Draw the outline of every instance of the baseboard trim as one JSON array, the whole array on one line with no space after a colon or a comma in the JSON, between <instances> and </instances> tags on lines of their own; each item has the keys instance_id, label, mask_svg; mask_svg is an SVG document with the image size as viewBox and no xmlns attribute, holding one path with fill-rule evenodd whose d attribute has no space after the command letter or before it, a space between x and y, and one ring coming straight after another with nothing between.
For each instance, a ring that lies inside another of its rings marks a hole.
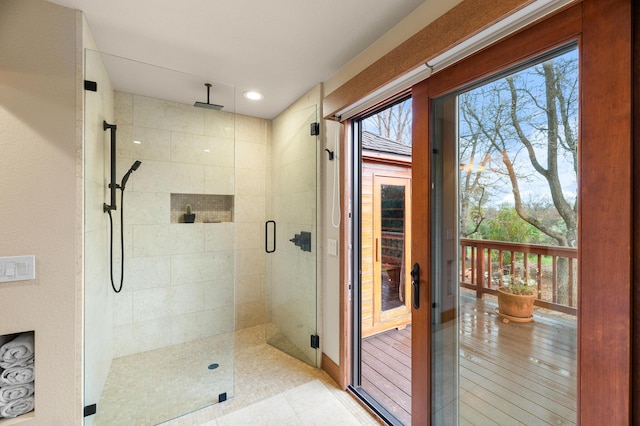
<instances>
[{"instance_id":1,"label":"baseboard trim","mask_svg":"<svg viewBox=\"0 0 640 426\"><path fill-rule=\"evenodd\" d=\"M442 323L446 323L455 319L456 317L456 310L455 308L450 310L444 311L441 314L441 319Z\"/></svg>"},{"instance_id":2,"label":"baseboard trim","mask_svg":"<svg viewBox=\"0 0 640 426\"><path fill-rule=\"evenodd\" d=\"M324 353L322 353L321 358L321 368L340 386L340 370L339 366Z\"/></svg>"}]
</instances>

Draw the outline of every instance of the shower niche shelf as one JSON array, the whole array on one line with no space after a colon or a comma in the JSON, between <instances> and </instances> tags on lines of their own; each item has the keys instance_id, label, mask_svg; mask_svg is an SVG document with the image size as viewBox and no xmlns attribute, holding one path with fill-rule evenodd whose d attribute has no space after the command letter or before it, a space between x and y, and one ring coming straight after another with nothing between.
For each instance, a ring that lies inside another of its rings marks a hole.
<instances>
[{"instance_id":1,"label":"shower niche shelf","mask_svg":"<svg viewBox=\"0 0 640 426\"><path fill-rule=\"evenodd\" d=\"M17 424L34 417L35 406L34 402L35 380L35 370L34 366L35 352L34 331L28 331L19 333L0 335L0 382L0 392L4 401L0 406L0 425L5 426Z\"/></svg>"},{"instance_id":2,"label":"shower niche shelf","mask_svg":"<svg viewBox=\"0 0 640 426\"><path fill-rule=\"evenodd\" d=\"M206 194L193 194L171 193L171 223L186 223L184 217L187 212L187 205L191 206L191 211L195 216L195 223L212 223L233 222L234 196L230 195Z\"/></svg>"}]
</instances>

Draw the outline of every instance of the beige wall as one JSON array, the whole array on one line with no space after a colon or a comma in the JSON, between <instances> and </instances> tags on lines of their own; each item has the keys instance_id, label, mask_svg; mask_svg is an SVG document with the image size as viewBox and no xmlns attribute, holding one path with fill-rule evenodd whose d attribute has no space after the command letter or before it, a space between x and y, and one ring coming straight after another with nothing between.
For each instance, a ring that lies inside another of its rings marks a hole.
<instances>
[{"instance_id":1,"label":"beige wall","mask_svg":"<svg viewBox=\"0 0 640 426\"><path fill-rule=\"evenodd\" d=\"M80 132L77 119L77 86L76 75L78 63L76 47L81 34L81 21L75 11L46 2L31 0L1 0L0 7L0 188L3 198L0 207L0 256L32 254L36 257L36 280L0 284L0 299L2 303L0 334L35 330L35 417L20 424L29 425L63 425L81 422L79 378L76 374L79 358L76 328L80 327L76 302L76 285L81 272L79 238L81 226L77 206L81 205L80 187L76 178Z\"/></svg>"},{"instance_id":2,"label":"beige wall","mask_svg":"<svg viewBox=\"0 0 640 426\"><path fill-rule=\"evenodd\" d=\"M324 88L325 94L329 94L362 71L367 67L431 23L439 17L462 1L463 0L440 0L436 2L430 1L426 1L409 15L350 61L324 83Z\"/></svg>"}]
</instances>

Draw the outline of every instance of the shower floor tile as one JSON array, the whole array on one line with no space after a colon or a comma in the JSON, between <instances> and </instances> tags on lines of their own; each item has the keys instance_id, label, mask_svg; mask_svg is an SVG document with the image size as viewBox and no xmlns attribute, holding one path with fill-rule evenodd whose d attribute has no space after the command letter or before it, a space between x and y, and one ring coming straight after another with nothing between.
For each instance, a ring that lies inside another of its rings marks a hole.
<instances>
[{"instance_id":1,"label":"shower floor tile","mask_svg":"<svg viewBox=\"0 0 640 426\"><path fill-rule=\"evenodd\" d=\"M174 354L168 355L161 350L115 359L113 363L93 425L154 425L176 416L162 426L178 426L277 425L376 425L381 424L345 392L341 390L323 370L312 367L267 344L265 340L265 325L240 330L226 337L225 347L211 338L170 347L183 354L183 358ZM163 359L180 359L172 368L189 363L199 367L184 372L178 383L167 383L166 367L161 365ZM226 387L231 399L211 406L211 395L218 396L218 388L211 390L213 386ZM235 343L235 356L234 360L225 360L223 353L213 352L222 347L231 348ZM208 369L203 373L201 365L217 361L221 366L207 377ZM224 370L224 365L235 365L235 392L232 381L233 377ZM149 390L151 384L170 391L163 396ZM205 354L203 360L196 360L199 354ZM183 402L181 395L189 395ZM144 382L137 387L136 381Z\"/></svg>"},{"instance_id":2,"label":"shower floor tile","mask_svg":"<svg viewBox=\"0 0 640 426\"><path fill-rule=\"evenodd\" d=\"M218 401L218 395L226 391L231 399L234 390L233 381L234 362L233 355L234 333L201 339L177 345L114 359L98 406L98 411L93 421L93 426L108 425L153 425L188 412L208 406ZM219 364L216 369L207 368L214 363Z\"/></svg>"}]
</instances>

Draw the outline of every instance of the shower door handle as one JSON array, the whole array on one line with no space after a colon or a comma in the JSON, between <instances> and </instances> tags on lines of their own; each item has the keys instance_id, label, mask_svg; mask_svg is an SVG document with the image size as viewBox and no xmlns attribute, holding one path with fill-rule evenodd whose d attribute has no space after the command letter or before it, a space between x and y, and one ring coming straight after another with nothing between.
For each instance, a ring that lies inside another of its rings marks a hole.
<instances>
[{"instance_id":1,"label":"shower door handle","mask_svg":"<svg viewBox=\"0 0 640 426\"><path fill-rule=\"evenodd\" d=\"M415 263L411 271L412 282L413 304L413 309L419 309L420 300L419 294L420 286L419 288L420 280L420 271L419 264Z\"/></svg>"},{"instance_id":2,"label":"shower door handle","mask_svg":"<svg viewBox=\"0 0 640 426\"><path fill-rule=\"evenodd\" d=\"M276 222L273 220L269 220L265 222L265 249L266 253L272 253L276 251ZM272 249L269 249L268 245L269 225L270 224L274 225L273 226L273 242Z\"/></svg>"}]
</instances>

